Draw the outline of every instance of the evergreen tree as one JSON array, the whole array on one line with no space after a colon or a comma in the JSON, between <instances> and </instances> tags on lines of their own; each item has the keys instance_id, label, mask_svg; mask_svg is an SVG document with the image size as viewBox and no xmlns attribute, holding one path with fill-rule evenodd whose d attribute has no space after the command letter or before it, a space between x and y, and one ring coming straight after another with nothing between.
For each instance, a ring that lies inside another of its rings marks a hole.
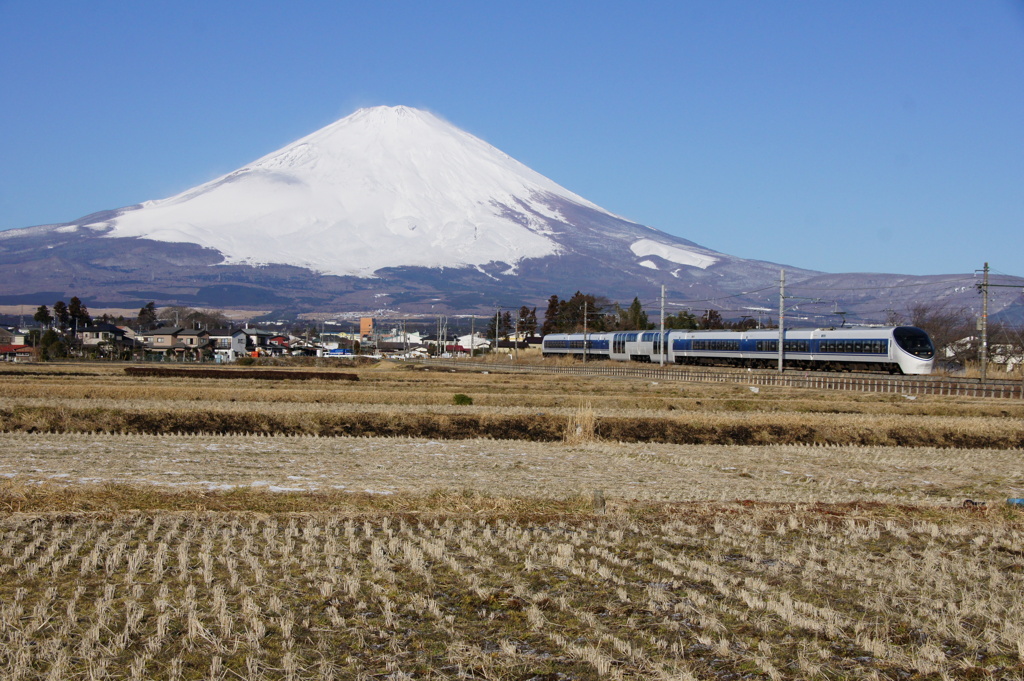
<instances>
[{"instance_id":1,"label":"evergreen tree","mask_svg":"<svg viewBox=\"0 0 1024 681\"><path fill-rule=\"evenodd\" d=\"M67 348L65 340L55 330L50 329L41 337L39 345L40 351L40 358L44 361L51 359L59 359L67 356Z\"/></svg>"},{"instance_id":2,"label":"evergreen tree","mask_svg":"<svg viewBox=\"0 0 1024 681\"><path fill-rule=\"evenodd\" d=\"M68 312L72 326L77 331L92 324L92 319L85 304L76 296L70 299L68 306Z\"/></svg>"},{"instance_id":3,"label":"evergreen tree","mask_svg":"<svg viewBox=\"0 0 1024 681\"><path fill-rule=\"evenodd\" d=\"M553 333L557 333L560 327L559 318L561 308L561 304L557 295L553 295L549 298L541 333L543 335L547 335Z\"/></svg>"},{"instance_id":4,"label":"evergreen tree","mask_svg":"<svg viewBox=\"0 0 1024 681\"><path fill-rule=\"evenodd\" d=\"M59 330L64 331L70 326L71 319L67 305L61 300L57 300L53 306L53 317Z\"/></svg>"},{"instance_id":5,"label":"evergreen tree","mask_svg":"<svg viewBox=\"0 0 1024 681\"><path fill-rule=\"evenodd\" d=\"M484 331L484 336L487 340L496 342L498 339L498 334L500 331L500 317L498 313L489 317L487 325Z\"/></svg>"},{"instance_id":6,"label":"evergreen tree","mask_svg":"<svg viewBox=\"0 0 1024 681\"><path fill-rule=\"evenodd\" d=\"M157 313L155 303L151 301L141 308L140 308L137 319L138 325L144 330L154 328L157 323Z\"/></svg>"},{"instance_id":7,"label":"evergreen tree","mask_svg":"<svg viewBox=\"0 0 1024 681\"><path fill-rule=\"evenodd\" d=\"M45 305L40 305L37 310L32 319L44 327L49 327L53 321L53 316L50 312L49 308Z\"/></svg>"},{"instance_id":8,"label":"evergreen tree","mask_svg":"<svg viewBox=\"0 0 1024 681\"><path fill-rule=\"evenodd\" d=\"M502 316L502 322L501 335L503 339L508 340L511 335L515 333L515 324L511 311L505 311Z\"/></svg>"},{"instance_id":9,"label":"evergreen tree","mask_svg":"<svg viewBox=\"0 0 1024 681\"><path fill-rule=\"evenodd\" d=\"M526 306L522 306L519 310L518 315L518 328L521 335L526 336L531 336L536 334L537 327L536 308L531 309Z\"/></svg>"},{"instance_id":10,"label":"evergreen tree","mask_svg":"<svg viewBox=\"0 0 1024 681\"><path fill-rule=\"evenodd\" d=\"M630 330L645 330L651 328L646 312L644 312L642 305L636 296L633 302L625 312L625 316L626 328Z\"/></svg>"}]
</instances>

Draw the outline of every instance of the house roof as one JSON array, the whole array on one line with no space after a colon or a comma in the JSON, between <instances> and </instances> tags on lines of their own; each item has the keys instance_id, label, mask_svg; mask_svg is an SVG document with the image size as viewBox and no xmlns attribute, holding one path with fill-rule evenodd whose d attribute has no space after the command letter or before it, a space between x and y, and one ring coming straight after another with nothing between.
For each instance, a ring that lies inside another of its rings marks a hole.
<instances>
[{"instance_id":1,"label":"house roof","mask_svg":"<svg viewBox=\"0 0 1024 681\"><path fill-rule=\"evenodd\" d=\"M232 337L241 334L245 334L245 330L241 329L218 328L209 330L211 337Z\"/></svg>"},{"instance_id":2,"label":"house roof","mask_svg":"<svg viewBox=\"0 0 1024 681\"><path fill-rule=\"evenodd\" d=\"M78 332L82 333L91 332L95 333L98 332L104 332L120 334L125 332L122 328L112 324L106 323L98 323L78 329Z\"/></svg>"}]
</instances>

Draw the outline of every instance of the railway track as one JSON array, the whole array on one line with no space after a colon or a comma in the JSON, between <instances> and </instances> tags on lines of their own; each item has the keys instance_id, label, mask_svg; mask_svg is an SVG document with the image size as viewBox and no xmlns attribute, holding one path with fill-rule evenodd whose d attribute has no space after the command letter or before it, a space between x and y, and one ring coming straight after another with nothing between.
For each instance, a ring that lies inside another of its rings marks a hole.
<instances>
[{"instance_id":1,"label":"railway track","mask_svg":"<svg viewBox=\"0 0 1024 681\"><path fill-rule=\"evenodd\" d=\"M1024 399L1024 382L1015 380L987 380L932 376L893 376L878 374L817 372L792 369L780 374L776 371L717 368L638 366L634 365L619 367L577 365L559 366L506 363L481 363L464 359L430 359L424 363L466 370L520 373L539 373L637 378L664 381L704 383L733 383L756 387L767 386L898 394L907 396L938 395L1002 399Z\"/></svg>"}]
</instances>

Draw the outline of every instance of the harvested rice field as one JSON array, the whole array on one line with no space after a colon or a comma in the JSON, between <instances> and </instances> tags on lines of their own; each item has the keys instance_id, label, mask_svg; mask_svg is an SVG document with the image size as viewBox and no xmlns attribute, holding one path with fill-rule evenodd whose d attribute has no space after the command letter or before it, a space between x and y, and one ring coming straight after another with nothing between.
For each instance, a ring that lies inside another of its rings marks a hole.
<instances>
[{"instance_id":1,"label":"harvested rice field","mask_svg":"<svg viewBox=\"0 0 1024 681\"><path fill-rule=\"evenodd\" d=\"M0 371L0 679L802 679L1024 679L1024 515L1005 499L1024 496L1024 407L1018 402L760 389L734 385L671 385L629 380L487 374L384 365L350 368L359 381L127 376L118 366L43 365Z\"/></svg>"},{"instance_id":2,"label":"harvested rice field","mask_svg":"<svg viewBox=\"0 0 1024 681\"><path fill-rule=\"evenodd\" d=\"M784 503L845 503L867 501L875 503L961 505L965 499L981 500L1024 495L1020 450L955 450L928 448L774 445L770 446L690 445L590 442L577 444L489 440L430 440L403 438L350 438L263 436L143 436L137 435L0 433L0 479L16 480L22 486L154 485L166 491L185 489L208 491L262 489L274 492L342 492L376 494L452 492L557 500L603 491L610 502L647 501L670 502L751 500Z\"/></svg>"}]
</instances>

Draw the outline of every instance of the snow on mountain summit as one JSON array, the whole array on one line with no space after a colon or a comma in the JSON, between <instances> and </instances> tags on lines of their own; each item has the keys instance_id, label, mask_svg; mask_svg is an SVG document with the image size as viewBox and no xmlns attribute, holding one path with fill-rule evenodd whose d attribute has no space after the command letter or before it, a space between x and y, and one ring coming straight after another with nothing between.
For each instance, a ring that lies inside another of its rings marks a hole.
<instances>
[{"instance_id":1,"label":"snow on mountain summit","mask_svg":"<svg viewBox=\"0 0 1024 681\"><path fill-rule=\"evenodd\" d=\"M563 222L560 211L567 203L602 212L606 211L565 189L488 144L425 111L402 106L369 108L360 110L234 172L165 200L146 202L91 227L109 227L106 237L142 237L159 241L197 244L218 250L229 263L283 263L309 268L326 274L370 276L380 268L406 266L441 267L477 267L498 261L514 267L519 260L557 254L563 249L552 237L551 225Z\"/></svg>"}]
</instances>

